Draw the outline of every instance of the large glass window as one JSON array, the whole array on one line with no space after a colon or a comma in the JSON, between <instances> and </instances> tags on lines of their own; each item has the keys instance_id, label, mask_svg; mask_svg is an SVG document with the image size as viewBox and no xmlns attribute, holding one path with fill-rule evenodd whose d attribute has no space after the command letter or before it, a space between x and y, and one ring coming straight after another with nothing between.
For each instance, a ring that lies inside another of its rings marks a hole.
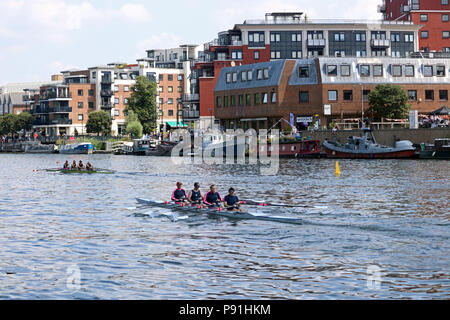
<instances>
[{"instance_id":1,"label":"large glass window","mask_svg":"<svg viewBox=\"0 0 450 320\"><path fill-rule=\"evenodd\" d=\"M328 100L331 101L337 101L338 97L337 91L335 90L332 90L328 91Z\"/></svg>"},{"instance_id":2,"label":"large glass window","mask_svg":"<svg viewBox=\"0 0 450 320\"><path fill-rule=\"evenodd\" d=\"M362 77L366 77L370 76L370 65L361 65L360 68L360 74Z\"/></svg>"}]
</instances>

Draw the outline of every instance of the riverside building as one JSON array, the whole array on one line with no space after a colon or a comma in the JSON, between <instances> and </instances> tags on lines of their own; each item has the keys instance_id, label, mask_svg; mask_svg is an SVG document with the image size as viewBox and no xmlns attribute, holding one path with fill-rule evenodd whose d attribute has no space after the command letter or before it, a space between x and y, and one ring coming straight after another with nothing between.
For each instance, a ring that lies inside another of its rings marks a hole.
<instances>
[{"instance_id":1,"label":"riverside building","mask_svg":"<svg viewBox=\"0 0 450 320\"><path fill-rule=\"evenodd\" d=\"M199 124L201 128L209 127L216 122L216 108L214 88L221 90L222 86L216 87L223 68L236 67L259 63L282 61L289 59L319 58L319 62L323 58L343 59L354 58L362 59L371 57L380 59L384 57L407 58L414 52L419 51L418 33L421 26L416 25L409 21L377 21L355 20L312 20L300 13L268 13L263 20L247 20L240 24L235 25L233 29L219 33L218 39L204 45L204 51L199 53L199 59L194 63L192 76L195 89L198 94ZM224 115L219 111L220 117Z\"/></svg>"}]
</instances>

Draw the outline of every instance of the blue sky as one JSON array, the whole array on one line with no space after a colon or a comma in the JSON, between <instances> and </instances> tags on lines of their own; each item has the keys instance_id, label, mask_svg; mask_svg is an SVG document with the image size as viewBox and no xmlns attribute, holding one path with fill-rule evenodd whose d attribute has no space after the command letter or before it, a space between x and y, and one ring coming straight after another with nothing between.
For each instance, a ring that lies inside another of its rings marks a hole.
<instances>
[{"instance_id":1,"label":"blue sky","mask_svg":"<svg viewBox=\"0 0 450 320\"><path fill-rule=\"evenodd\" d=\"M219 31L232 28L235 23L240 23L247 19L263 19L266 12L289 11L301 11L307 13L309 18L378 19L382 16L376 11L380 0L229 0L220 2L199 0L144 1L134 0L0 0L0 85L13 82L46 81L53 74L72 68L84 68L116 61L134 63L136 58L145 56L145 49L172 47L181 44L202 44L216 38Z\"/></svg>"}]
</instances>

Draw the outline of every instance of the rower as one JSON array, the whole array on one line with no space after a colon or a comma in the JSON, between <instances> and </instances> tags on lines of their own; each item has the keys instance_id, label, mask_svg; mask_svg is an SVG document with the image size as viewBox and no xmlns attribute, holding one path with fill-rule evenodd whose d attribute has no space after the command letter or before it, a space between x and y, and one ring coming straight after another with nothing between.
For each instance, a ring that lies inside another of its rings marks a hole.
<instances>
[{"instance_id":1,"label":"rower","mask_svg":"<svg viewBox=\"0 0 450 320\"><path fill-rule=\"evenodd\" d=\"M194 184L194 189L189 192L188 199L190 203L195 204L200 204L202 200L203 196L200 190L200 185L198 182Z\"/></svg>"},{"instance_id":2,"label":"rower","mask_svg":"<svg viewBox=\"0 0 450 320\"><path fill-rule=\"evenodd\" d=\"M94 171L93 165L88 161L86 165L86 170L89 171Z\"/></svg>"},{"instance_id":3,"label":"rower","mask_svg":"<svg viewBox=\"0 0 450 320\"><path fill-rule=\"evenodd\" d=\"M171 199L175 202L182 202L186 201L188 197L185 190L181 187L184 185L180 182L177 182L177 188L173 191Z\"/></svg>"},{"instance_id":4,"label":"rower","mask_svg":"<svg viewBox=\"0 0 450 320\"><path fill-rule=\"evenodd\" d=\"M64 171L65 170L69 170L70 169L70 165L68 161L69 160L66 160L63 166Z\"/></svg>"},{"instance_id":5,"label":"rower","mask_svg":"<svg viewBox=\"0 0 450 320\"><path fill-rule=\"evenodd\" d=\"M218 193L215 185L211 185L210 187L210 191L204 196L204 200L203 200L205 204L211 207L219 207L221 206L222 198L221 198L219 193Z\"/></svg>"},{"instance_id":6,"label":"rower","mask_svg":"<svg viewBox=\"0 0 450 320\"><path fill-rule=\"evenodd\" d=\"M230 211L234 211L241 212L240 203L238 198L235 194L235 190L234 188L230 188L229 190L229 194L224 198L224 206Z\"/></svg>"},{"instance_id":7,"label":"rower","mask_svg":"<svg viewBox=\"0 0 450 320\"><path fill-rule=\"evenodd\" d=\"M78 166L78 170L83 170L84 169L84 165L82 161L83 160L80 160Z\"/></svg>"},{"instance_id":8,"label":"rower","mask_svg":"<svg viewBox=\"0 0 450 320\"><path fill-rule=\"evenodd\" d=\"M77 165L76 160L73 160L73 162L71 168L72 170L76 170L77 169Z\"/></svg>"}]
</instances>

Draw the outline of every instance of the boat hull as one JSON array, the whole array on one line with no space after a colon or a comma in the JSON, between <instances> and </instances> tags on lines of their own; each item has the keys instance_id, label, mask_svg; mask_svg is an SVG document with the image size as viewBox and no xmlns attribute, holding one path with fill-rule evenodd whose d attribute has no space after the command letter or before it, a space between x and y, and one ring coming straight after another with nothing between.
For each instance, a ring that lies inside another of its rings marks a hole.
<instances>
[{"instance_id":1,"label":"boat hull","mask_svg":"<svg viewBox=\"0 0 450 320\"><path fill-rule=\"evenodd\" d=\"M415 154L415 150L405 150L388 152L378 153L366 153L364 152L356 153L334 150L324 147L326 153L328 158L340 158L363 159L389 159L408 158L412 158Z\"/></svg>"},{"instance_id":2,"label":"boat hull","mask_svg":"<svg viewBox=\"0 0 450 320\"><path fill-rule=\"evenodd\" d=\"M421 151L419 155L419 158L422 159L433 159L450 160L450 151L433 151L429 150L431 151Z\"/></svg>"}]
</instances>

